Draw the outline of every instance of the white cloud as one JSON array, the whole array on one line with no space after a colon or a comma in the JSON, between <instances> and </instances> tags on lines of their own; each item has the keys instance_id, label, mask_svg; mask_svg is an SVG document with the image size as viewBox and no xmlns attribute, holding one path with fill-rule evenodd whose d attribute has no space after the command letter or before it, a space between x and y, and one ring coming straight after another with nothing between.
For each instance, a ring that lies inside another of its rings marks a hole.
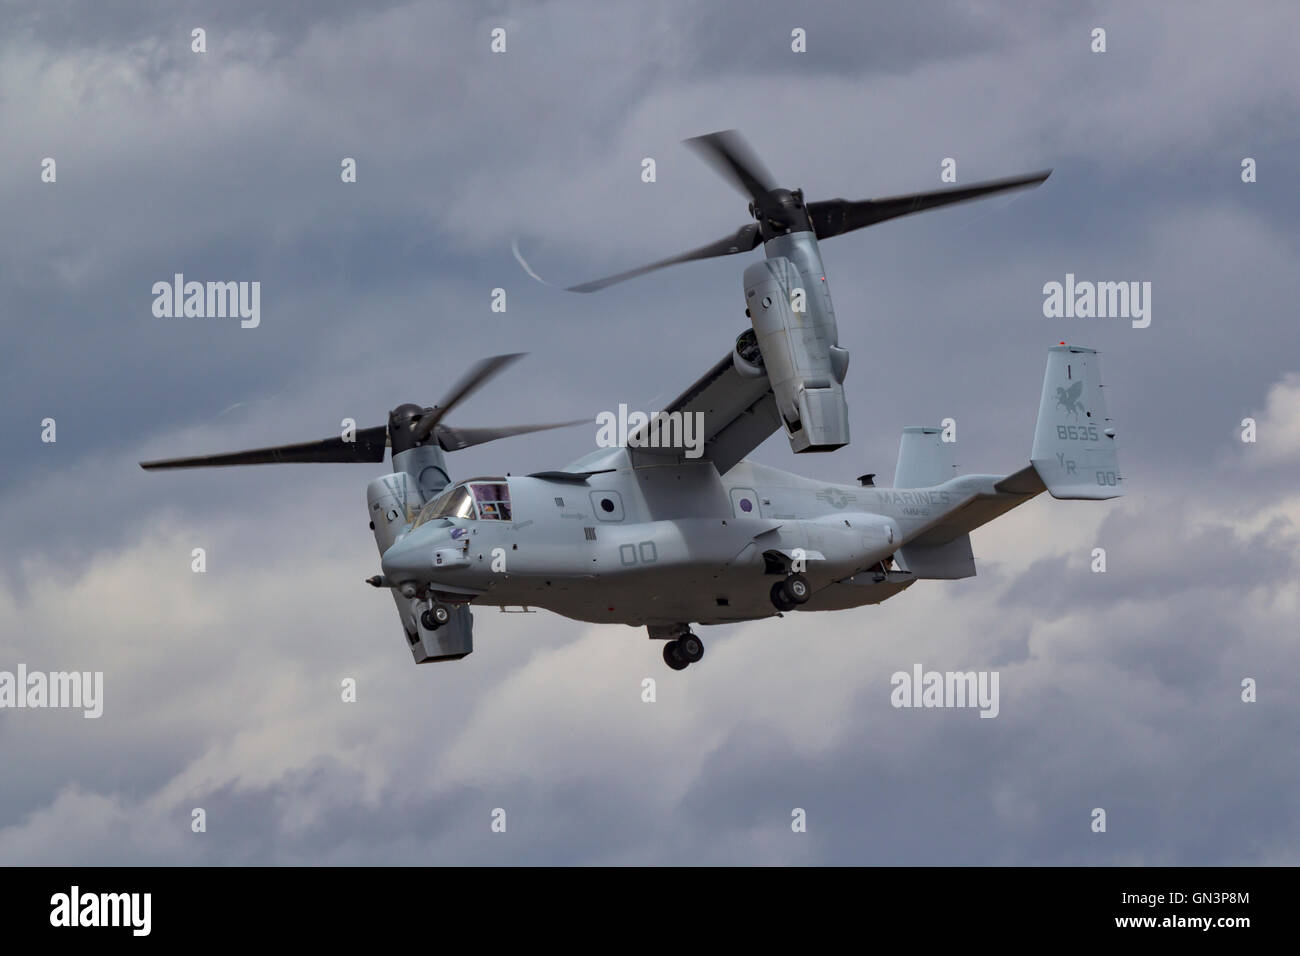
<instances>
[{"instance_id":1,"label":"white cloud","mask_svg":"<svg viewBox=\"0 0 1300 956\"><path fill-rule=\"evenodd\" d=\"M1270 386L1266 395L1264 408L1256 414L1256 443L1243 445L1242 453L1249 461L1263 465L1273 465L1287 463L1300 463L1300 373L1292 372Z\"/></svg>"}]
</instances>

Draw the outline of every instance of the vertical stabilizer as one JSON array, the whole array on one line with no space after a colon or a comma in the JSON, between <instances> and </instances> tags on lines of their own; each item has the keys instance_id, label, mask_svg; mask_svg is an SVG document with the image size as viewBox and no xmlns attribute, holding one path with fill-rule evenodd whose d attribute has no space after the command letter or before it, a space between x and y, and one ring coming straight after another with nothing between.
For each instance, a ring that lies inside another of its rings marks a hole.
<instances>
[{"instance_id":1,"label":"vertical stabilizer","mask_svg":"<svg viewBox=\"0 0 1300 956\"><path fill-rule=\"evenodd\" d=\"M1107 412L1100 377L1098 354L1095 350L1073 346L1056 346L1050 348L1031 458L1031 462L1052 496L1061 499L1108 499L1123 494L1115 447L1115 430Z\"/></svg>"},{"instance_id":2,"label":"vertical stabilizer","mask_svg":"<svg viewBox=\"0 0 1300 956\"><path fill-rule=\"evenodd\" d=\"M909 426L904 428L900 441L899 454L894 481L894 488L925 488L939 485L957 475L955 457L955 442L943 442L942 429L934 426Z\"/></svg>"}]
</instances>

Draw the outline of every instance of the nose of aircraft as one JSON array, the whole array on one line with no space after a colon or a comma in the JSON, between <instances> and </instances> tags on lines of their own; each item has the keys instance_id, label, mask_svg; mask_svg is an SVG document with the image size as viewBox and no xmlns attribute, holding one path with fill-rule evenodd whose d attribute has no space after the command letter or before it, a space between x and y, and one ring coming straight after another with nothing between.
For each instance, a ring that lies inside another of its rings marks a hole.
<instances>
[{"instance_id":1,"label":"nose of aircraft","mask_svg":"<svg viewBox=\"0 0 1300 956\"><path fill-rule=\"evenodd\" d=\"M440 529L422 529L394 543L381 557L381 567L384 574L391 582L398 584L409 581L422 581L428 579L433 569L433 555L439 546L445 546L449 540L447 532Z\"/></svg>"}]
</instances>

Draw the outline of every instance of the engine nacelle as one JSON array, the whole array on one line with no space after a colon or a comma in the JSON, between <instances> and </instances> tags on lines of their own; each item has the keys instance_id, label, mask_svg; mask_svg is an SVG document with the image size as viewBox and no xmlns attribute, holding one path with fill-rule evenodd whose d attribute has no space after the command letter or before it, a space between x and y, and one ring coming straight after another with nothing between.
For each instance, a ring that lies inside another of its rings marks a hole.
<instances>
[{"instance_id":1,"label":"engine nacelle","mask_svg":"<svg viewBox=\"0 0 1300 956\"><path fill-rule=\"evenodd\" d=\"M764 369L767 373L793 452L831 451L849 443L848 412L842 385L848 366L848 352L838 346L837 329L818 254L811 233L797 233L768 241L768 259L748 266L743 274L746 302Z\"/></svg>"},{"instance_id":2,"label":"engine nacelle","mask_svg":"<svg viewBox=\"0 0 1300 956\"><path fill-rule=\"evenodd\" d=\"M402 470L372 480L367 487L367 505L377 547L382 556L417 517L423 505L434 498L448 483L443 452L433 444L405 449L393 455L394 465ZM405 595L394 586L391 591L399 613L408 646L416 663L458 660L472 653L472 612L467 605L452 606L448 623L434 629L425 626L420 615L428 604L412 592ZM455 562L467 562L462 549L435 551L433 565L450 567Z\"/></svg>"},{"instance_id":3,"label":"engine nacelle","mask_svg":"<svg viewBox=\"0 0 1300 956\"><path fill-rule=\"evenodd\" d=\"M424 501L416 486L414 477L405 472L397 472L371 480L367 487L367 504L376 544L381 555L392 545L395 539L416 517Z\"/></svg>"},{"instance_id":4,"label":"engine nacelle","mask_svg":"<svg viewBox=\"0 0 1300 956\"><path fill-rule=\"evenodd\" d=\"M367 501L372 529L380 555L385 553L405 527L415 519L423 505L437 496L449 483L444 454L436 444L408 448L393 455L393 462L398 471L372 480L367 487Z\"/></svg>"}]
</instances>

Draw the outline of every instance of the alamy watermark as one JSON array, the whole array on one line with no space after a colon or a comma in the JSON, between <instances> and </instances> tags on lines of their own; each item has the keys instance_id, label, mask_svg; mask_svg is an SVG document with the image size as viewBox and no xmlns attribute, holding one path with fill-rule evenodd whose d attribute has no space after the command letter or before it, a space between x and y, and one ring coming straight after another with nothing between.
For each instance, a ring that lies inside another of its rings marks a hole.
<instances>
[{"instance_id":1,"label":"alamy watermark","mask_svg":"<svg viewBox=\"0 0 1300 956\"><path fill-rule=\"evenodd\" d=\"M648 415L639 411L629 411L626 404L620 403L617 412L603 411L596 416L597 431L596 444L603 448L617 447L683 449L685 458L696 459L704 454L704 412L655 412Z\"/></svg>"},{"instance_id":2,"label":"alamy watermark","mask_svg":"<svg viewBox=\"0 0 1300 956\"><path fill-rule=\"evenodd\" d=\"M1094 282L1085 280L1076 282L1074 273L1066 273L1065 283L1050 281L1044 285L1042 291L1044 296L1043 315L1049 318L1131 318L1132 328L1147 328L1151 321L1151 281Z\"/></svg>"},{"instance_id":3,"label":"alamy watermark","mask_svg":"<svg viewBox=\"0 0 1300 956\"><path fill-rule=\"evenodd\" d=\"M999 671L981 671L953 672L923 671L923 665L916 663L911 672L899 671L891 676L891 705L896 708L979 708L981 718L995 718L999 712Z\"/></svg>"},{"instance_id":4,"label":"alamy watermark","mask_svg":"<svg viewBox=\"0 0 1300 956\"><path fill-rule=\"evenodd\" d=\"M85 718L99 718L103 711L103 672L28 672L26 665L20 662L16 672L0 671L0 708L58 708L83 709Z\"/></svg>"},{"instance_id":5,"label":"alamy watermark","mask_svg":"<svg viewBox=\"0 0 1300 956\"><path fill-rule=\"evenodd\" d=\"M113 927L130 928L134 936L148 936L151 931L151 892L105 893L82 892L79 886L73 884L68 893L57 893L51 896L50 926L65 928L90 927Z\"/></svg>"},{"instance_id":6,"label":"alamy watermark","mask_svg":"<svg viewBox=\"0 0 1300 956\"><path fill-rule=\"evenodd\" d=\"M154 298L152 310L156 318L216 318L239 317L241 328L256 328L260 323L260 281L214 282L185 281L183 273L176 273L171 283L164 281L155 282L152 287Z\"/></svg>"}]
</instances>

